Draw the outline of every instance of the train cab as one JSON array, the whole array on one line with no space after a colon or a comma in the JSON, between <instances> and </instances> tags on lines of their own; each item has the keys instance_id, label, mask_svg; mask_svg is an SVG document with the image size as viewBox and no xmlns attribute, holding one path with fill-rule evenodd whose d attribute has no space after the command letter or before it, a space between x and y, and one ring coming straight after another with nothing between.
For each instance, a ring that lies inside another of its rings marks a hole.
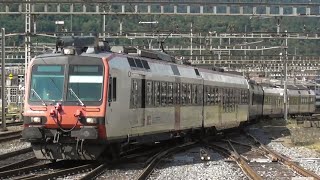
<instances>
[{"instance_id":1,"label":"train cab","mask_svg":"<svg viewBox=\"0 0 320 180\"><path fill-rule=\"evenodd\" d=\"M39 55L32 60L28 68L24 115L24 129L22 133L22 138L27 141L31 142L35 153L36 157L40 159L95 159L104 149L103 147L97 148L99 144L104 142L106 138L105 120L107 99L105 98L107 93L109 76L107 61L105 59L109 54L98 55L84 52L79 53L75 48L71 48L64 47L59 51L54 53ZM82 143L88 143L93 140L96 142L83 149ZM56 151L58 147L61 151Z\"/></svg>"}]
</instances>

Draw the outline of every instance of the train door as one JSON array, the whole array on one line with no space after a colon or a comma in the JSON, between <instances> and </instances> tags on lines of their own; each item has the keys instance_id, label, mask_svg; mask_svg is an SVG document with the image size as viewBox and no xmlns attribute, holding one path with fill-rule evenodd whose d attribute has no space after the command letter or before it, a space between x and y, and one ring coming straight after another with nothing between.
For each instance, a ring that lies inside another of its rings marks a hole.
<instances>
[{"instance_id":1,"label":"train door","mask_svg":"<svg viewBox=\"0 0 320 180\"><path fill-rule=\"evenodd\" d=\"M130 118L129 116L131 126L131 130L133 134L143 134L143 129L145 125L145 88L146 84L145 75L135 75L133 79L132 77L131 83L130 104L131 108L131 113Z\"/></svg>"},{"instance_id":2,"label":"train door","mask_svg":"<svg viewBox=\"0 0 320 180\"><path fill-rule=\"evenodd\" d=\"M303 102L302 99L303 98L300 91L298 91L298 98L297 111L298 109L297 114L300 114L301 112L301 107Z\"/></svg>"},{"instance_id":3,"label":"train door","mask_svg":"<svg viewBox=\"0 0 320 180\"><path fill-rule=\"evenodd\" d=\"M176 104L174 106L174 129L176 130L180 130L181 114L181 78L177 77L175 79L175 84L173 89L174 93L173 92L174 102L172 103Z\"/></svg>"},{"instance_id":4,"label":"train door","mask_svg":"<svg viewBox=\"0 0 320 180\"><path fill-rule=\"evenodd\" d=\"M222 122L222 126L226 128L231 127L232 127L238 123L237 120L237 109L234 102L235 96L234 89L228 88L223 88L222 90L223 94L222 95L223 99L222 106L222 113L221 117Z\"/></svg>"},{"instance_id":5,"label":"train door","mask_svg":"<svg viewBox=\"0 0 320 180\"><path fill-rule=\"evenodd\" d=\"M122 136L126 135L131 134L130 125L127 119L129 115L128 114L128 106L124 106L124 104L128 104L129 97L122 95L124 94L128 94L130 84L128 84L126 80L122 75L121 77L121 72L117 72L116 70L113 70L110 74L108 82L108 100L106 108L107 109L106 120L107 136L111 137L116 136Z\"/></svg>"}]
</instances>

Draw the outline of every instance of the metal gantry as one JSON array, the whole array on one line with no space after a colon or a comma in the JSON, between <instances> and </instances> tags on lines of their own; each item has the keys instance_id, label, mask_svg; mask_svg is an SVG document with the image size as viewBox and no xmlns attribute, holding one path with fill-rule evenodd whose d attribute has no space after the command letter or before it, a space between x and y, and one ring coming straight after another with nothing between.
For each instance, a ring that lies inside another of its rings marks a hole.
<instances>
[{"instance_id":1,"label":"metal gantry","mask_svg":"<svg viewBox=\"0 0 320 180\"><path fill-rule=\"evenodd\" d=\"M30 3L26 3L25 6L26 13L25 16L25 68L26 70L31 59L31 36L30 38L31 30L31 5ZM26 2L30 2L32 0L26 0Z\"/></svg>"},{"instance_id":2,"label":"metal gantry","mask_svg":"<svg viewBox=\"0 0 320 180\"><path fill-rule=\"evenodd\" d=\"M101 15L105 14L112 15L181 15L201 15L240 16L267 16L272 17L277 16L300 17L319 17L320 15L319 9L320 3L309 2L305 3L301 3L298 1L292 1L289 3L278 1L254 1L248 2L244 0L232 1L221 1L199 0L195 1L187 0L177 0L173 1L169 0L162 0L158 1L152 0L133 0L129 1L125 0L92 0L88 1L80 0L23 0L2 0L0 14L8 14L12 15L17 14L28 14L28 12L23 10L24 4L30 4L31 10L31 15L49 14L54 15Z\"/></svg>"},{"instance_id":3,"label":"metal gantry","mask_svg":"<svg viewBox=\"0 0 320 180\"><path fill-rule=\"evenodd\" d=\"M33 16L40 15L72 15L91 15L103 16L102 32L98 36L103 39L138 39L157 39L177 39L185 38L190 42L190 46L165 46L166 51L189 51L192 56L193 63L197 64L214 62L214 64L226 65L223 61L232 63L229 65L231 66L241 60L240 67L243 67L241 63L255 62L255 60L246 56L243 58L232 60L230 51L262 51L277 48L285 48L282 46L276 46L272 47L264 46L257 46L253 47L248 44L223 46L221 44L215 47L202 45L194 45L195 39L202 41L216 39L235 39L246 39L244 40L257 39L263 40L268 39L298 39L319 40L318 34L288 32L285 36L280 30L280 22L279 17L320 17L320 3L311 1L302 3L296 0L290 2L254 0L250 2L243 0L218 0L214 1L206 0L191 1L187 0L163 0L159 1L147 0L134 0L130 1L124 0L92 0L88 1L82 0L2 0L0 3L0 15L25 15L25 45L24 56L19 56L10 54L6 56L9 59L16 59L25 58L25 69L31 59L32 51L31 36L38 35L56 37L57 34L40 33L36 31L36 22L31 20ZM120 15L120 19L128 15L182 15L201 16L205 15L220 16L238 16L263 17L278 17L277 29L277 33L228 33L206 32L194 32L191 27L190 31L175 33L162 32L157 33L139 32L123 32L122 28L122 20L119 21L120 27L119 33L113 34L106 32L106 24L105 19L106 15ZM205 51L213 52L213 58L205 55ZM268 61L273 62L278 60L266 58L264 64ZM230 59L224 59L220 57L226 54ZM152 49L158 49L158 47L153 47L149 45ZM198 57L195 52L200 52Z\"/></svg>"}]
</instances>

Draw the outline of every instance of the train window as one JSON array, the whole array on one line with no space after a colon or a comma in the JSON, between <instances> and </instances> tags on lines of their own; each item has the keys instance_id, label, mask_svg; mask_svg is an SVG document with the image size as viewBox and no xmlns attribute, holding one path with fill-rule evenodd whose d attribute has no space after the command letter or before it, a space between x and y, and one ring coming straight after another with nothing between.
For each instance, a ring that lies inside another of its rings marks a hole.
<instances>
[{"instance_id":1,"label":"train window","mask_svg":"<svg viewBox=\"0 0 320 180\"><path fill-rule=\"evenodd\" d=\"M248 90L244 90L245 94L245 104L249 103L248 102Z\"/></svg>"},{"instance_id":2,"label":"train window","mask_svg":"<svg viewBox=\"0 0 320 180\"><path fill-rule=\"evenodd\" d=\"M180 73L176 65L171 65L171 69L172 69L174 75L180 75Z\"/></svg>"},{"instance_id":3,"label":"train window","mask_svg":"<svg viewBox=\"0 0 320 180\"><path fill-rule=\"evenodd\" d=\"M191 84L187 84L187 104L191 104L192 99L191 98L192 92L192 88Z\"/></svg>"},{"instance_id":4,"label":"train window","mask_svg":"<svg viewBox=\"0 0 320 180\"><path fill-rule=\"evenodd\" d=\"M129 65L132 67L136 67L136 66L135 62L133 58L127 58L128 60Z\"/></svg>"},{"instance_id":5,"label":"train window","mask_svg":"<svg viewBox=\"0 0 320 180\"><path fill-rule=\"evenodd\" d=\"M162 106L166 106L167 102L167 83L166 82L162 82L161 85L161 104Z\"/></svg>"},{"instance_id":6,"label":"train window","mask_svg":"<svg viewBox=\"0 0 320 180\"><path fill-rule=\"evenodd\" d=\"M224 102L225 100L224 104L224 108L225 112L228 112L228 102L229 104L228 99L229 101L228 96L229 98L228 93L228 89L224 89Z\"/></svg>"},{"instance_id":7,"label":"train window","mask_svg":"<svg viewBox=\"0 0 320 180\"><path fill-rule=\"evenodd\" d=\"M168 105L172 105L173 103L173 83L168 83Z\"/></svg>"},{"instance_id":8,"label":"train window","mask_svg":"<svg viewBox=\"0 0 320 180\"><path fill-rule=\"evenodd\" d=\"M75 74L79 75L77 74L86 75L100 75L102 72L102 66L96 65L74 65L70 66L70 74L75 75Z\"/></svg>"},{"instance_id":9,"label":"train window","mask_svg":"<svg viewBox=\"0 0 320 180\"><path fill-rule=\"evenodd\" d=\"M231 99L231 110L234 111L235 109L235 90L233 89L231 89L232 98Z\"/></svg>"},{"instance_id":10,"label":"train window","mask_svg":"<svg viewBox=\"0 0 320 180\"><path fill-rule=\"evenodd\" d=\"M202 105L203 101L203 86L202 85L198 85L198 104L201 105Z\"/></svg>"},{"instance_id":11,"label":"train window","mask_svg":"<svg viewBox=\"0 0 320 180\"><path fill-rule=\"evenodd\" d=\"M103 78L103 67L100 65L70 65L69 68L69 76L68 87L67 87L69 92L67 95L67 101L74 101L78 102L77 98L78 98L82 101L101 101L102 96ZM110 83L112 83L112 79L111 78ZM112 93L110 99L112 100ZM110 90L112 91L112 87ZM73 91L74 93L71 92Z\"/></svg>"},{"instance_id":12,"label":"train window","mask_svg":"<svg viewBox=\"0 0 320 180\"><path fill-rule=\"evenodd\" d=\"M228 98L227 96L228 102L228 106L227 104L228 110L228 112L231 112L232 108L232 90L231 89L227 89L227 94Z\"/></svg>"},{"instance_id":13,"label":"train window","mask_svg":"<svg viewBox=\"0 0 320 180\"><path fill-rule=\"evenodd\" d=\"M198 94L197 89L197 85L192 85L192 104L196 105L197 103L197 96Z\"/></svg>"},{"instance_id":14,"label":"train window","mask_svg":"<svg viewBox=\"0 0 320 180\"><path fill-rule=\"evenodd\" d=\"M198 69L194 69L197 76L200 76Z\"/></svg>"},{"instance_id":15,"label":"train window","mask_svg":"<svg viewBox=\"0 0 320 180\"><path fill-rule=\"evenodd\" d=\"M112 100L115 101L116 101L116 97L117 93L116 95L117 91L117 83L116 79L117 81L116 77L113 77L113 81L111 82L113 82L112 87L113 85L113 90L112 94L113 92Z\"/></svg>"},{"instance_id":16,"label":"train window","mask_svg":"<svg viewBox=\"0 0 320 180\"><path fill-rule=\"evenodd\" d=\"M30 102L31 101L49 101L56 100L61 101L63 98L63 86L65 78L64 71L64 66L60 65L35 65L32 67L31 82L31 89L29 97Z\"/></svg>"},{"instance_id":17,"label":"train window","mask_svg":"<svg viewBox=\"0 0 320 180\"><path fill-rule=\"evenodd\" d=\"M137 108L138 102L138 93L137 95L138 89L138 84L136 79L132 79L131 95L131 102L132 108Z\"/></svg>"},{"instance_id":18,"label":"train window","mask_svg":"<svg viewBox=\"0 0 320 180\"><path fill-rule=\"evenodd\" d=\"M142 63L144 68L146 69L150 69L148 62L145 60L141 60Z\"/></svg>"},{"instance_id":19,"label":"train window","mask_svg":"<svg viewBox=\"0 0 320 180\"><path fill-rule=\"evenodd\" d=\"M180 99L181 95L181 88L180 83L177 83L176 86L176 104L180 104L181 102L180 103L181 99L180 101L181 97Z\"/></svg>"},{"instance_id":20,"label":"train window","mask_svg":"<svg viewBox=\"0 0 320 180\"><path fill-rule=\"evenodd\" d=\"M109 83L108 96L108 100L109 102L114 101L116 101L116 78L114 77L110 77L109 79Z\"/></svg>"},{"instance_id":21,"label":"train window","mask_svg":"<svg viewBox=\"0 0 320 180\"><path fill-rule=\"evenodd\" d=\"M143 68L143 67L142 63L140 59L134 59L137 66L137 67L142 68Z\"/></svg>"},{"instance_id":22,"label":"train window","mask_svg":"<svg viewBox=\"0 0 320 180\"><path fill-rule=\"evenodd\" d=\"M221 103L222 96L222 92L221 88L217 88L218 97L218 101L217 102L219 106Z\"/></svg>"},{"instance_id":23,"label":"train window","mask_svg":"<svg viewBox=\"0 0 320 180\"><path fill-rule=\"evenodd\" d=\"M214 94L213 99L213 104L217 104L218 102L218 97L219 93L218 92L218 88L214 87L213 90L213 96Z\"/></svg>"},{"instance_id":24,"label":"train window","mask_svg":"<svg viewBox=\"0 0 320 180\"><path fill-rule=\"evenodd\" d=\"M155 94L154 92L155 96L155 106L159 106L160 104L160 83L158 82L154 82L154 90Z\"/></svg>"},{"instance_id":25,"label":"train window","mask_svg":"<svg viewBox=\"0 0 320 180\"><path fill-rule=\"evenodd\" d=\"M186 105L188 101L187 100L187 85L183 83L182 86L182 91L181 96L182 104L185 105Z\"/></svg>"},{"instance_id":26,"label":"train window","mask_svg":"<svg viewBox=\"0 0 320 180\"><path fill-rule=\"evenodd\" d=\"M153 106L153 101L154 103L153 98L153 86L152 81L147 81L146 90L146 98L147 96L146 100L146 104L148 107Z\"/></svg>"},{"instance_id":27,"label":"train window","mask_svg":"<svg viewBox=\"0 0 320 180\"><path fill-rule=\"evenodd\" d=\"M239 89L236 89L236 104L239 104L240 100L239 95Z\"/></svg>"},{"instance_id":28,"label":"train window","mask_svg":"<svg viewBox=\"0 0 320 180\"><path fill-rule=\"evenodd\" d=\"M176 88L177 84L176 83L172 83L172 95L173 93L172 98L172 104L175 105L176 104L177 94L177 89L176 91L177 86Z\"/></svg>"},{"instance_id":29,"label":"train window","mask_svg":"<svg viewBox=\"0 0 320 180\"><path fill-rule=\"evenodd\" d=\"M205 96L206 100L206 104L209 105L210 105L211 94L210 87L211 86L206 86L205 88L207 89L205 90L206 92Z\"/></svg>"},{"instance_id":30,"label":"train window","mask_svg":"<svg viewBox=\"0 0 320 180\"><path fill-rule=\"evenodd\" d=\"M33 72L42 73L56 73L59 72L57 73L61 72L59 73L63 72L64 69L63 66L59 65L36 65L34 66L33 67Z\"/></svg>"},{"instance_id":31,"label":"train window","mask_svg":"<svg viewBox=\"0 0 320 180\"><path fill-rule=\"evenodd\" d=\"M242 95L241 96L242 100L241 104L245 104L249 101L247 101L248 99L247 95L248 95L246 90L242 90Z\"/></svg>"},{"instance_id":32,"label":"train window","mask_svg":"<svg viewBox=\"0 0 320 180\"><path fill-rule=\"evenodd\" d=\"M209 91L210 97L209 95L209 100L208 104L211 105L213 104L213 100L214 94L213 89L210 85L209 87Z\"/></svg>"},{"instance_id":33,"label":"train window","mask_svg":"<svg viewBox=\"0 0 320 180\"><path fill-rule=\"evenodd\" d=\"M111 99L112 95L112 89L111 91L112 87L112 77L109 77L109 82L108 95L108 101L111 102L112 101L112 97Z\"/></svg>"},{"instance_id":34,"label":"train window","mask_svg":"<svg viewBox=\"0 0 320 180\"><path fill-rule=\"evenodd\" d=\"M192 96L191 98L192 92L192 88L191 84L188 84L187 87L188 87L187 92L187 104L192 104Z\"/></svg>"}]
</instances>

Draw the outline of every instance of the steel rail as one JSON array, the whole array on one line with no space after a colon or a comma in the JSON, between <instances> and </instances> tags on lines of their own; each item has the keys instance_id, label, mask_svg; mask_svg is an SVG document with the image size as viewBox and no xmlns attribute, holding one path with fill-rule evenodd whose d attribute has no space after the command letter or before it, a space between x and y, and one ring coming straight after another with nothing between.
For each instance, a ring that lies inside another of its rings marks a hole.
<instances>
[{"instance_id":1,"label":"steel rail","mask_svg":"<svg viewBox=\"0 0 320 180\"><path fill-rule=\"evenodd\" d=\"M5 171L6 171L16 168L27 165L33 164L39 162L40 160L35 157L30 157L32 158L25 159L21 161L13 163L3 166L0 167L0 172Z\"/></svg>"},{"instance_id":2,"label":"steel rail","mask_svg":"<svg viewBox=\"0 0 320 180\"><path fill-rule=\"evenodd\" d=\"M273 151L263 144L255 137L251 134L247 132L246 131L246 135L254 140L255 143L258 143L263 150L275 157L284 164L288 166L297 172L301 175L307 177L311 177L315 179L320 180L320 176L310 171L305 169L299 165L294 162L290 161L289 158L285 157L284 156L277 153Z\"/></svg>"},{"instance_id":3,"label":"steel rail","mask_svg":"<svg viewBox=\"0 0 320 180\"><path fill-rule=\"evenodd\" d=\"M22 136L21 135L22 130L18 130L20 131L14 131L6 133L1 133L0 136L0 142L4 142L9 141L14 139L18 139Z\"/></svg>"},{"instance_id":4,"label":"steel rail","mask_svg":"<svg viewBox=\"0 0 320 180\"><path fill-rule=\"evenodd\" d=\"M81 165L79 166L70 168L57 171L52 173L40 175L38 175L28 178L23 178L26 180L31 180L48 179L55 179L59 177L63 177L81 172L90 171L92 169L97 169L95 168L100 167L101 164L95 163L91 163L89 164Z\"/></svg>"},{"instance_id":5,"label":"steel rail","mask_svg":"<svg viewBox=\"0 0 320 180\"><path fill-rule=\"evenodd\" d=\"M154 154L162 149L158 148L155 148L157 149L152 149L152 150L140 153L134 153L122 156L120 159L109 163L105 163L100 165L92 171L88 173L88 174L81 178L79 179L84 180L88 180L93 179L99 176L106 171L106 169L112 166L113 167L119 164L120 163L127 163L135 159L136 158L141 157L145 157L151 154Z\"/></svg>"},{"instance_id":6,"label":"steel rail","mask_svg":"<svg viewBox=\"0 0 320 180\"><path fill-rule=\"evenodd\" d=\"M33 148L29 147L27 148L26 148L15 151L3 154L0 155L0 160L1 160L13 157L19 155L27 153L32 151L32 149Z\"/></svg>"},{"instance_id":7,"label":"steel rail","mask_svg":"<svg viewBox=\"0 0 320 180\"><path fill-rule=\"evenodd\" d=\"M248 164L245 159L238 154L235 150L232 151L228 149L221 146L216 145L211 143L205 142L205 144L207 147L219 152L220 153L228 157L230 157L236 161L239 166L247 175L249 177L252 179L257 180L262 180L262 177L253 170ZM229 143L230 145L230 142Z\"/></svg>"},{"instance_id":8,"label":"steel rail","mask_svg":"<svg viewBox=\"0 0 320 180\"><path fill-rule=\"evenodd\" d=\"M187 149L195 145L198 142L189 142L184 144L170 148L167 149L156 154L156 155L151 158L151 161L148 165L139 175L137 179L139 180L143 180L147 179L152 172L153 170L163 157L164 157L176 152Z\"/></svg>"},{"instance_id":9,"label":"steel rail","mask_svg":"<svg viewBox=\"0 0 320 180\"><path fill-rule=\"evenodd\" d=\"M90 180L95 178L100 175L105 171L108 166L108 165L109 164L106 163L102 164L97 167L93 170L83 177L82 176L81 180Z\"/></svg>"},{"instance_id":10,"label":"steel rail","mask_svg":"<svg viewBox=\"0 0 320 180\"><path fill-rule=\"evenodd\" d=\"M69 167L74 168L74 161L58 161L60 162L49 163L38 165L33 165L29 166L6 171L0 172L0 177L3 178L9 178L25 174L29 174L28 173L37 171L49 169L49 168L56 169L61 167L62 166L68 168ZM83 166L85 164L81 164L77 167ZM41 176L37 176L37 177L41 177L36 179L40 179L43 177ZM60 174L58 175L61 175L62 172L58 171ZM43 178L46 179L50 179L48 178ZM88 164L87 162L86 166ZM58 176L53 176L56 177ZM69 169L65 169L67 170ZM47 173L46 175L48 175Z\"/></svg>"}]
</instances>

